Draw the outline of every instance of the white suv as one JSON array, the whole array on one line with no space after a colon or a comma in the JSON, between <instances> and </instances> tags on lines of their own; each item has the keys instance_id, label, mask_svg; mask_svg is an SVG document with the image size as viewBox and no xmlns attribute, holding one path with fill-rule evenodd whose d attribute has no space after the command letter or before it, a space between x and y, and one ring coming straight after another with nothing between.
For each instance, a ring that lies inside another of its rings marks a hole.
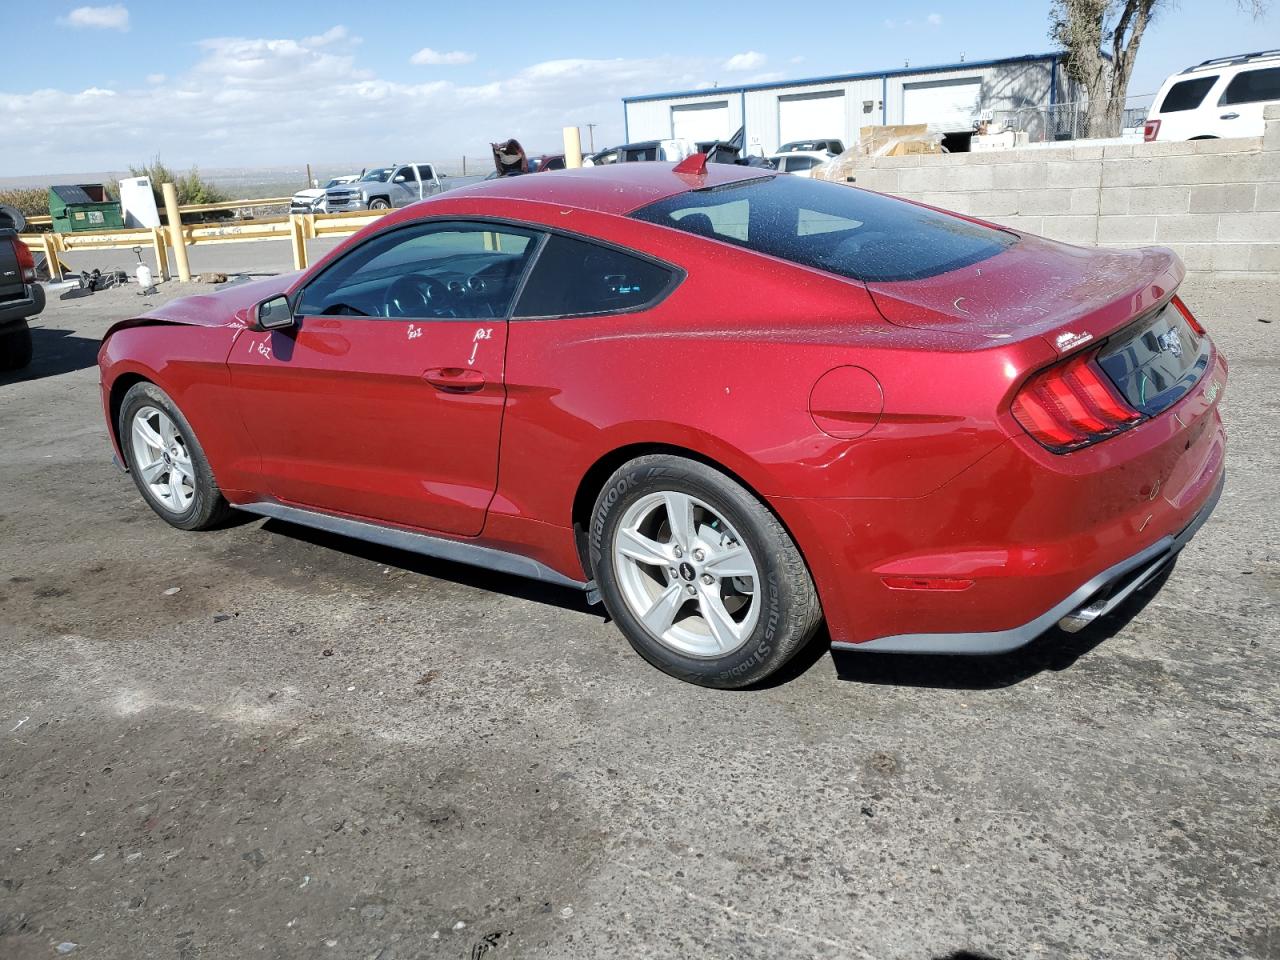
<instances>
[{"instance_id":1,"label":"white suv","mask_svg":"<svg viewBox=\"0 0 1280 960\"><path fill-rule=\"evenodd\" d=\"M1144 127L1144 139L1166 141L1256 136L1263 136L1265 125L1263 115L1265 105L1280 102L1280 50L1261 52L1209 60L1167 78L1157 95Z\"/></svg>"}]
</instances>

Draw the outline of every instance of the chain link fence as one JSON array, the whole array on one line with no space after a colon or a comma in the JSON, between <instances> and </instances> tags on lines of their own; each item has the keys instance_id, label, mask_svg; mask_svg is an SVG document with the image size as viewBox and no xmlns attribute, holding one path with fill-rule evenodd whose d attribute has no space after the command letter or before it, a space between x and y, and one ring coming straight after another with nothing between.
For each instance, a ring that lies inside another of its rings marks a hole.
<instances>
[{"instance_id":1,"label":"chain link fence","mask_svg":"<svg viewBox=\"0 0 1280 960\"><path fill-rule=\"evenodd\" d=\"M1061 141L1087 138L1088 132L1087 109L1089 101L1075 101L1043 107L1031 106L1016 109L991 111L990 130L995 131L1006 129L1027 133L1030 142ZM1127 98L1122 117L1122 130L1141 129L1151 106L1152 94Z\"/></svg>"}]
</instances>

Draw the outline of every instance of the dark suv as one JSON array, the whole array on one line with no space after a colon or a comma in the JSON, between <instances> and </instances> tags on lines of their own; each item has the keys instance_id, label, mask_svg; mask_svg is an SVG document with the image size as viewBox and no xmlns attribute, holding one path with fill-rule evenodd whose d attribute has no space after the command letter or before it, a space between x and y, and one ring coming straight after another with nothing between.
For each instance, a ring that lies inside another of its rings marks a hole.
<instances>
[{"instance_id":1,"label":"dark suv","mask_svg":"<svg viewBox=\"0 0 1280 960\"><path fill-rule=\"evenodd\" d=\"M32 340L27 318L40 314L45 305L45 292L36 281L34 259L29 249L18 237L17 231L6 226L0 226L0 370L13 370L25 368L32 360Z\"/></svg>"}]
</instances>

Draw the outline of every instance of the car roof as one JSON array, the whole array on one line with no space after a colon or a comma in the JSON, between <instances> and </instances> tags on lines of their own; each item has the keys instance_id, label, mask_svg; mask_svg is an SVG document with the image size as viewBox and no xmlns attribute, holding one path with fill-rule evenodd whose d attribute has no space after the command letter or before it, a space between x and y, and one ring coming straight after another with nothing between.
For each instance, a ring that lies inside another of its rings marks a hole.
<instances>
[{"instance_id":1,"label":"car roof","mask_svg":"<svg viewBox=\"0 0 1280 960\"><path fill-rule=\"evenodd\" d=\"M675 164L657 161L647 161L585 168L552 171L532 176L506 177L459 188L439 196L453 198L465 196L546 202L566 207L617 215L625 214L646 205L686 191L772 176L772 172L760 167L750 167L708 162L705 175L675 173Z\"/></svg>"}]
</instances>

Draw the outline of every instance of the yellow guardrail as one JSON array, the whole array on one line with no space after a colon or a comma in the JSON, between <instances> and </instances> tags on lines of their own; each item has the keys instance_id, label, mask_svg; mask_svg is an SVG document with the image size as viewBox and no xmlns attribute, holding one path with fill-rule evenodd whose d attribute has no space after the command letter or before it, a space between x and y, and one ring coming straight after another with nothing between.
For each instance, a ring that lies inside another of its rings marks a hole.
<instances>
[{"instance_id":1,"label":"yellow guardrail","mask_svg":"<svg viewBox=\"0 0 1280 960\"><path fill-rule=\"evenodd\" d=\"M245 199L203 204L185 204L178 207L181 214L209 212L228 211L232 212L249 207L284 205L291 201L292 197L275 197L271 198ZM38 215L25 218L28 224L38 226L51 225L52 217L48 215Z\"/></svg>"},{"instance_id":2,"label":"yellow guardrail","mask_svg":"<svg viewBox=\"0 0 1280 960\"><path fill-rule=\"evenodd\" d=\"M202 212L211 207L219 208L226 205L198 205L197 210L187 206L179 207L177 230L166 227L60 233L26 233L18 236L33 251L45 253L52 279L59 280L71 269L61 255L80 250L151 248L156 260L157 277L170 280L170 262L169 247L173 246L181 280L189 279L185 250L188 246L283 239L289 239L293 246L295 268L304 269L309 261L305 241L324 237L340 237L352 235L388 212L383 210L319 214L292 214L288 216L219 223L181 224L181 213ZM252 201L256 206L279 201L269 200Z\"/></svg>"}]
</instances>

